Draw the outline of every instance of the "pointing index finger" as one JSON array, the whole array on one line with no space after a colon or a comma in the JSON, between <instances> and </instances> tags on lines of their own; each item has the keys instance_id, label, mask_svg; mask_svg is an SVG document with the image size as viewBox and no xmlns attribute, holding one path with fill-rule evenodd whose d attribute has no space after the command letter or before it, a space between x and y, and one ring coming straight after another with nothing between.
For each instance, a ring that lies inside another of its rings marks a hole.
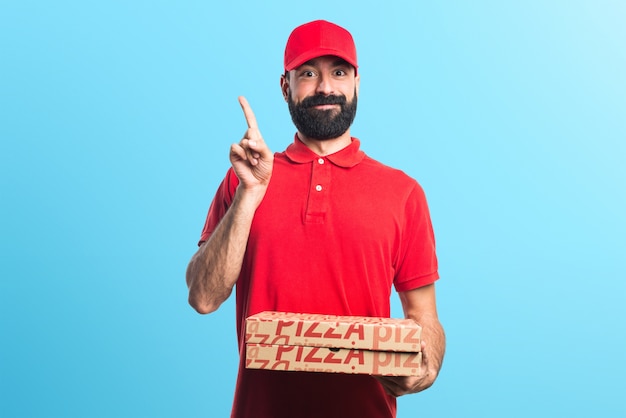
<instances>
[{"instance_id":1,"label":"pointing index finger","mask_svg":"<svg viewBox=\"0 0 626 418\"><path fill-rule=\"evenodd\" d=\"M258 127L256 119L254 114L249 104L245 98L246 97L240 96L239 97L239 102L241 106L244 113L248 127L248 128L253 129L258 129Z\"/></svg>"}]
</instances>

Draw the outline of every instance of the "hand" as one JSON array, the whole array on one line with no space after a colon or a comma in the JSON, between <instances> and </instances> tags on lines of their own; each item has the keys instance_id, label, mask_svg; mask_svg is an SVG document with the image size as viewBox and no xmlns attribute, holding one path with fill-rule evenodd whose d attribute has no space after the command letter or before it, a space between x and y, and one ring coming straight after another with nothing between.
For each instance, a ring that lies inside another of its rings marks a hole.
<instances>
[{"instance_id":1,"label":"hand","mask_svg":"<svg viewBox=\"0 0 626 418\"><path fill-rule=\"evenodd\" d=\"M430 367L428 353L426 349L426 344L422 340L422 362L418 376L374 376L381 384L387 393L396 397L407 394L420 392L432 386L438 374L438 367Z\"/></svg>"},{"instance_id":2,"label":"hand","mask_svg":"<svg viewBox=\"0 0 626 418\"><path fill-rule=\"evenodd\" d=\"M261 190L263 195L269 183L272 173L274 156L265 143L259 130L255 116L250 106L244 97L240 95L239 99L247 124L248 128L240 142L231 146L230 153L230 161L235 172L240 181L240 185L247 190Z\"/></svg>"}]
</instances>

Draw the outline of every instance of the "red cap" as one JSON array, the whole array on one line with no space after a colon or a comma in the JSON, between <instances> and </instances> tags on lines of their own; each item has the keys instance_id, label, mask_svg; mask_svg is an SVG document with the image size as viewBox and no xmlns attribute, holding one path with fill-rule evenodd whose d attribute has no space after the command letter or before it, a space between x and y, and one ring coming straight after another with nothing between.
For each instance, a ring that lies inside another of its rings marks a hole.
<instances>
[{"instance_id":1,"label":"red cap","mask_svg":"<svg viewBox=\"0 0 626 418\"><path fill-rule=\"evenodd\" d=\"M310 60L321 56L330 55L340 57L352 65L356 69L358 68L357 61L356 48L351 34L345 29L337 25L327 21L321 20L317 20L302 25L293 30L287 42L284 59L284 67L285 71L290 71Z\"/></svg>"}]
</instances>

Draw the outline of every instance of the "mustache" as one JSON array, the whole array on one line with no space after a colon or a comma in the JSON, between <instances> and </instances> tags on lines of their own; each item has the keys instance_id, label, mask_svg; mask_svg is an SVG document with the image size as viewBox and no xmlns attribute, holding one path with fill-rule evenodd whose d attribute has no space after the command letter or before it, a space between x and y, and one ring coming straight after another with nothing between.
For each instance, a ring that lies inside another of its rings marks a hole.
<instances>
[{"instance_id":1,"label":"mustache","mask_svg":"<svg viewBox=\"0 0 626 418\"><path fill-rule=\"evenodd\" d=\"M319 94L312 96L308 97L302 100L301 105L306 108L322 105L330 105L337 104L342 106L346 104L347 100L345 96L341 95L330 95L328 96L324 95Z\"/></svg>"}]
</instances>

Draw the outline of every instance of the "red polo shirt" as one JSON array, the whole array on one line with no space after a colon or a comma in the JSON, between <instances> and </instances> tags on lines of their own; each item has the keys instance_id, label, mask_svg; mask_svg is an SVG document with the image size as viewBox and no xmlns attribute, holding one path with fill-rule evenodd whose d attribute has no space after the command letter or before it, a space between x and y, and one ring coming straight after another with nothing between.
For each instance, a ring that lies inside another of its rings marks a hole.
<instances>
[{"instance_id":1,"label":"red polo shirt","mask_svg":"<svg viewBox=\"0 0 626 418\"><path fill-rule=\"evenodd\" d=\"M349 146L334 154L321 158L304 145L297 139L282 153L276 153L272 178L264 199L255 214L240 277L236 285L237 325L240 347L243 348L242 325L247 316L266 310L344 315L389 316L392 284L399 291L411 290L434 282L438 278L434 236L424 192L417 182L400 171L386 166L370 158L361 151L359 140L354 138ZM245 369L241 362L233 412L234 417L276 418L281 417L395 417L395 398L386 395L376 380L368 376L297 372L282 372ZM239 180L231 168L219 188L210 209L200 241L206 241L231 204Z\"/></svg>"}]
</instances>

